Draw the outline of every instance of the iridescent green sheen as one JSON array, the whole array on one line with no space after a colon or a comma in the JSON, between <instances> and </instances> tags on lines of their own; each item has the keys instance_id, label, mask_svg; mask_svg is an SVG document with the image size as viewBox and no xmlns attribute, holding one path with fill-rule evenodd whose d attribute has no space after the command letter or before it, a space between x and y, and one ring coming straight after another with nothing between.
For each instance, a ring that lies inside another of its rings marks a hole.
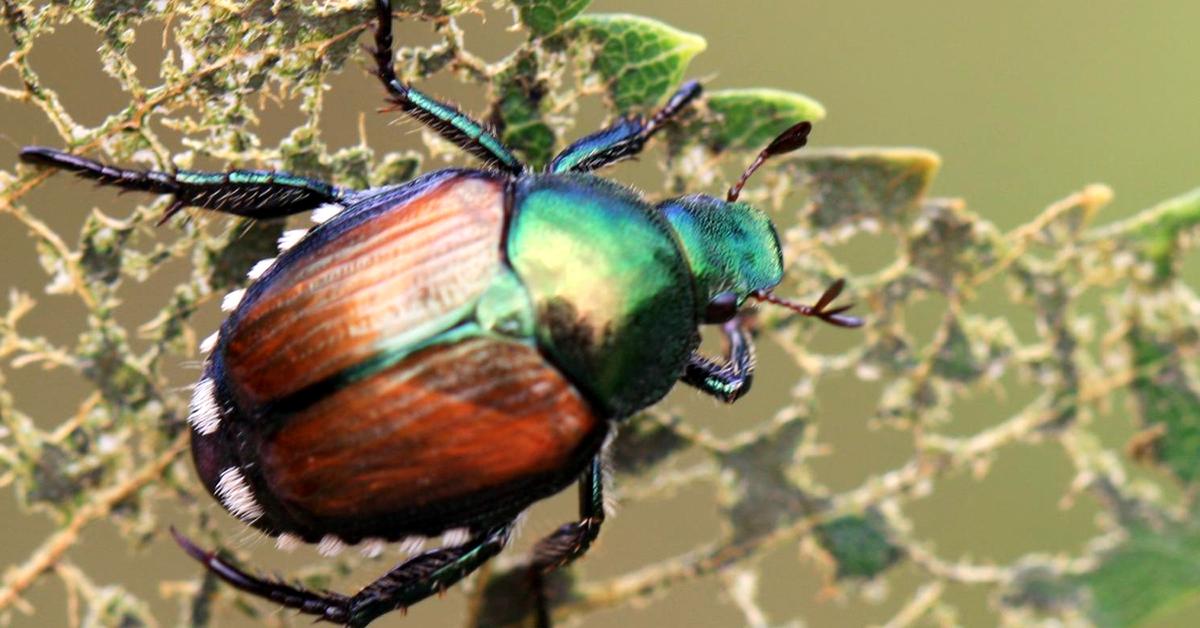
<instances>
[{"instance_id":1,"label":"iridescent green sheen","mask_svg":"<svg viewBox=\"0 0 1200 628\"><path fill-rule=\"evenodd\" d=\"M565 173L576 169L582 164L603 157L620 147L636 140L646 127L635 118L625 118L610 127L576 141L556 156L547 170L553 173Z\"/></svg>"},{"instance_id":2,"label":"iridescent green sheen","mask_svg":"<svg viewBox=\"0 0 1200 628\"><path fill-rule=\"evenodd\" d=\"M271 182L275 178L272 172L262 171L243 171L230 171L226 176L229 183L242 184L262 184ZM280 181L281 183L294 185L296 180L303 181L297 177L289 177L284 174L282 178L292 179L292 181Z\"/></svg>"},{"instance_id":3,"label":"iridescent green sheen","mask_svg":"<svg viewBox=\"0 0 1200 628\"><path fill-rule=\"evenodd\" d=\"M226 178L226 173L204 172L181 170L174 176L179 182L198 185L215 184L220 184L225 182Z\"/></svg>"},{"instance_id":4,"label":"iridescent green sheen","mask_svg":"<svg viewBox=\"0 0 1200 628\"><path fill-rule=\"evenodd\" d=\"M722 292L732 292L739 296L739 305L751 292L772 288L782 280L782 256L778 236L768 216L744 202L729 203L706 195L692 195L664 201L657 207L673 227L685 253L697 286L697 292L705 301L697 304L702 310L711 298Z\"/></svg>"},{"instance_id":5,"label":"iridescent green sheen","mask_svg":"<svg viewBox=\"0 0 1200 628\"><path fill-rule=\"evenodd\" d=\"M484 128L465 115L437 101L414 88L408 87L406 93L407 97L413 104L436 118L449 124L469 138L478 141L503 164L510 166L517 166L521 164L502 143Z\"/></svg>"},{"instance_id":6,"label":"iridescent green sheen","mask_svg":"<svg viewBox=\"0 0 1200 628\"><path fill-rule=\"evenodd\" d=\"M327 183L290 174L264 170L233 170L225 173L217 172L203 172L183 170L176 173L174 177L177 182L189 185L204 185L219 186L231 184L236 185L281 185L307 189L323 194L331 194L335 188Z\"/></svg>"},{"instance_id":7,"label":"iridescent green sheen","mask_svg":"<svg viewBox=\"0 0 1200 628\"><path fill-rule=\"evenodd\" d=\"M538 317L537 334L540 347L597 404L614 417L624 417L661 399L679 378L690 353L699 345L698 320L691 273L669 226L660 213L627 188L589 175L567 174L523 177L516 188L507 249L511 265L531 294Z\"/></svg>"},{"instance_id":8,"label":"iridescent green sheen","mask_svg":"<svg viewBox=\"0 0 1200 628\"><path fill-rule=\"evenodd\" d=\"M490 286L479 299L475 309L475 319L481 328L489 333L506 338L532 342L535 332L536 320L529 293L521 282L511 270L504 268L497 275Z\"/></svg>"}]
</instances>

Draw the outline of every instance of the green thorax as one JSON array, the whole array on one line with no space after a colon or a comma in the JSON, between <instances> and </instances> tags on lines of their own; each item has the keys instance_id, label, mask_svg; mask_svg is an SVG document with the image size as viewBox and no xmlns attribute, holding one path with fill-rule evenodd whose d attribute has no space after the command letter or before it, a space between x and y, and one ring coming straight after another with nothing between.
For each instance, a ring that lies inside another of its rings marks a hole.
<instances>
[{"instance_id":1,"label":"green thorax","mask_svg":"<svg viewBox=\"0 0 1200 628\"><path fill-rule=\"evenodd\" d=\"M691 195L661 202L657 208L673 228L695 278L696 292L702 300L695 305L702 310L712 298L724 291L737 294L739 306L753 291L773 289L782 279L782 256L778 236L768 216L763 212L745 203L737 202L731 203L704 195Z\"/></svg>"},{"instance_id":2,"label":"green thorax","mask_svg":"<svg viewBox=\"0 0 1200 628\"><path fill-rule=\"evenodd\" d=\"M661 399L679 378L689 355L699 345L697 309L691 272L669 224L657 210L627 188L590 175L566 174L530 176L521 180L516 187L507 247L510 263L531 296L537 317L537 340L543 351L597 404L612 417L624 417Z\"/></svg>"}]
</instances>

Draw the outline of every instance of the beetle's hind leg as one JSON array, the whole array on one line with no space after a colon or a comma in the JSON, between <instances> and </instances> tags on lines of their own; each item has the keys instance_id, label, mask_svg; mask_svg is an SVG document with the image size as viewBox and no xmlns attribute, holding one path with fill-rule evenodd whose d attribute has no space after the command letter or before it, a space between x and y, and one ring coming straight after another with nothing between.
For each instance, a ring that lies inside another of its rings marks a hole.
<instances>
[{"instance_id":1,"label":"beetle's hind leg","mask_svg":"<svg viewBox=\"0 0 1200 628\"><path fill-rule=\"evenodd\" d=\"M189 555L222 580L240 590L272 601L289 608L296 609L303 613L317 616L328 621L343 623L348 622L350 598L336 593L311 591L302 587L248 573L213 552L205 551L173 528L171 532L177 542Z\"/></svg>"},{"instance_id":2,"label":"beetle's hind leg","mask_svg":"<svg viewBox=\"0 0 1200 628\"><path fill-rule=\"evenodd\" d=\"M222 173L212 172L180 171L176 173L121 168L55 149L34 146L21 149L20 158L26 162L70 171L82 177L126 190L173 195L174 201L161 218L160 224L184 207L193 206L258 219L275 218L316 209L327 203L339 203L349 194L348 190L320 181L279 172L251 170L234 170Z\"/></svg>"},{"instance_id":3,"label":"beetle's hind leg","mask_svg":"<svg viewBox=\"0 0 1200 628\"><path fill-rule=\"evenodd\" d=\"M579 479L579 520L564 524L551 534L537 542L532 551L529 567L536 599L537 625L541 627L550 627L550 616L544 583L544 577L551 572L567 565L583 555L597 537L605 517L603 490L604 478L602 456L597 455Z\"/></svg>"},{"instance_id":4,"label":"beetle's hind leg","mask_svg":"<svg viewBox=\"0 0 1200 628\"><path fill-rule=\"evenodd\" d=\"M485 562L502 550L511 533L513 524L509 522L473 536L463 544L430 551L407 560L351 597L331 592L316 592L294 585L250 574L211 552L204 551L179 533L172 530L176 540L189 554L222 580L241 590L331 622L354 626L364 626L389 611L408 607L432 595L442 592L477 569Z\"/></svg>"}]
</instances>

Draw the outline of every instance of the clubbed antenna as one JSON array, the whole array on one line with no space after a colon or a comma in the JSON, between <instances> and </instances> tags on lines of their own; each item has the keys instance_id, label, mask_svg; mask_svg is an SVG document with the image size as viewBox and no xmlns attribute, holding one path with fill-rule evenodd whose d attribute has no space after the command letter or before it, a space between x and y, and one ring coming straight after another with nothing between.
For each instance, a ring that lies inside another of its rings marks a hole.
<instances>
[{"instance_id":1,"label":"clubbed antenna","mask_svg":"<svg viewBox=\"0 0 1200 628\"><path fill-rule=\"evenodd\" d=\"M751 295L756 299L784 307L804 316L815 317L831 325L847 328L856 328L865 324L862 318L842 314L853 307L853 303L831 309L825 309L838 297L845 287L844 279L839 279L830 285L814 305L801 304L785 298L777 296L767 291L757 291Z\"/></svg>"},{"instance_id":2,"label":"clubbed antenna","mask_svg":"<svg viewBox=\"0 0 1200 628\"><path fill-rule=\"evenodd\" d=\"M727 202L733 202L737 200L745 184L753 173L770 158L797 150L806 145L808 135L812 127L811 123L806 120L790 127L778 136L765 148L760 152L756 158L746 169L739 179L729 190L727 196Z\"/></svg>"}]
</instances>

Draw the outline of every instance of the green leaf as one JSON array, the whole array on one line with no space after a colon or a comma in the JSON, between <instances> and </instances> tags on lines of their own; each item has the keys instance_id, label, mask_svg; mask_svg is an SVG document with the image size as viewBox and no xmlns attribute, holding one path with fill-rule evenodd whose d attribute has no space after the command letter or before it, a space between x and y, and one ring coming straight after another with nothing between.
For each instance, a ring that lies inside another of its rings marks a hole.
<instances>
[{"instance_id":1,"label":"green leaf","mask_svg":"<svg viewBox=\"0 0 1200 628\"><path fill-rule=\"evenodd\" d=\"M591 0L512 0L512 4L517 8L519 21L535 36L541 36L552 33L557 30L565 23L579 14L590 4Z\"/></svg>"},{"instance_id":2,"label":"green leaf","mask_svg":"<svg viewBox=\"0 0 1200 628\"><path fill-rule=\"evenodd\" d=\"M573 19L565 30L572 52L583 59L582 75L585 81L601 81L613 106L618 111L653 106L681 82L688 64L694 56L706 48L704 37L676 29L653 19L623 14L606 15L585 15Z\"/></svg>"},{"instance_id":3,"label":"green leaf","mask_svg":"<svg viewBox=\"0 0 1200 628\"><path fill-rule=\"evenodd\" d=\"M826 112L820 103L804 95L773 89L737 89L711 92L706 99L706 111L688 121L680 137L696 139L713 153L728 150L756 150L764 147L781 132L797 122L806 121L814 122L824 119Z\"/></svg>"},{"instance_id":4,"label":"green leaf","mask_svg":"<svg viewBox=\"0 0 1200 628\"><path fill-rule=\"evenodd\" d=\"M1154 280L1160 282L1174 276L1176 272L1176 262L1179 249L1179 237L1183 232L1196 229L1200 224L1200 187L1187 193L1165 201L1128 219L1097 230L1089 235L1092 241L1101 241L1116 238L1127 239L1137 244L1141 252L1154 266Z\"/></svg>"},{"instance_id":5,"label":"green leaf","mask_svg":"<svg viewBox=\"0 0 1200 628\"><path fill-rule=\"evenodd\" d=\"M873 514L868 516L848 515L818 526L816 532L818 542L834 559L837 565L836 578L874 578L901 558L901 551L890 542L879 517Z\"/></svg>"},{"instance_id":6,"label":"green leaf","mask_svg":"<svg viewBox=\"0 0 1200 628\"><path fill-rule=\"evenodd\" d=\"M1200 528L1195 521L1179 524L1170 524L1164 529L1139 523L1129 528L1130 536L1126 542L1104 557L1098 568L1076 579L1091 589L1091 618L1100 626L1127 626L1139 624L1155 616L1200 598Z\"/></svg>"},{"instance_id":7,"label":"green leaf","mask_svg":"<svg viewBox=\"0 0 1200 628\"><path fill-rule=\"evenodd\" d=\"M1142 424L1150 428L1158 428L1164 430L1145 451L1156 461L1164 466L1184 483L1194 483L1200 475L1200 393L1183 368L1174 338L1156 339L1152 331L1140 323L1133 323L1126 337L1132 356L1133 367L1137 374L1131 384Z\"/></svg>"},{"instance_id":8,"label":"green leaf","mask_svg":"<svg viewBox=\"0 0 1200 628\"><path fill-rule=\"evenodd\" d=\"M502 142L517 152L534 168L539 168L549 161L553 153L557 139L554 131L545 120L547 96L550 87L539 68L538 56L534 50L524 50L513 56L504 70L497 74L493 80L493 109L489 118L497 122Z\"/></svg>"}]
</instances>

